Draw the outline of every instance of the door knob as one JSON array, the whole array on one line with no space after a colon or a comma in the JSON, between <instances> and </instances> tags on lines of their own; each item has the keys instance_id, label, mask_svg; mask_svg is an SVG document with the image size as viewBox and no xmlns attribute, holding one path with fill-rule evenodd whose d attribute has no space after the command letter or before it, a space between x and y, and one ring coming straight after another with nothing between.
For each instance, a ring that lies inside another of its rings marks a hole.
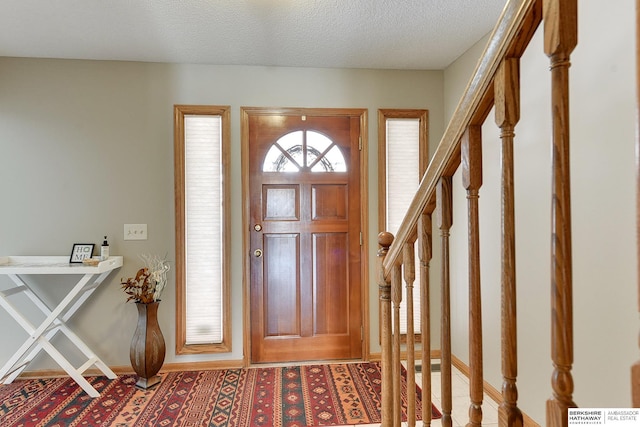
<instances>
[{"instance_id":1,"label":"door knob","mask_svg":"<svg viewBox=\"0 0 640 427\"><path fill-rule=\"evenodd\" d=\"M254 224L254 229L256 232L260 232L262 230L262 226L260 224L256 224L255 226Z\"/></svg>"},{"instance_id":2,"label":"door knob","mask_svg":"<svg viewBox=\"0 0 640 427\"><path fill-rule=\"evenodd\" d=\"M263 251L260 249L256 249L254 252L254 256L258 258L262 256L263 255Z\"/></svg>"}]
</instances>

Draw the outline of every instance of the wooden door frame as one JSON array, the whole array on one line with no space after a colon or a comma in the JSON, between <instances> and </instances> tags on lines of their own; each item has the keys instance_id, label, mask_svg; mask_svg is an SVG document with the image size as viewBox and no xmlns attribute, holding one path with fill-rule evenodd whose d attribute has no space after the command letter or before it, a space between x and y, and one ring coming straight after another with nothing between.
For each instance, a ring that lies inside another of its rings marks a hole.
<instances>
[{"instance_id":1,"label":"wooden door frame","mask_svg":"<svg viewBox=\"0 0 640 427\"><path fill-rule=\"evenodd\" d=\"M370 353L369 320L369 299L368 224L368 145L367 109L325 108L283 108L261 107L241 107L241 159L242 193L242 220L243 306L243 366L247 367L251 365L251 357L250 280L250 226L249 222L250 214L249 191L249 117L259 115L291 115L359 117L361 141L360 160L360 181L361 211L360 216L362 237L361 254L361 300L363 334L362 341L362 360L369 360Z\"/></svg>"}]
</instances>

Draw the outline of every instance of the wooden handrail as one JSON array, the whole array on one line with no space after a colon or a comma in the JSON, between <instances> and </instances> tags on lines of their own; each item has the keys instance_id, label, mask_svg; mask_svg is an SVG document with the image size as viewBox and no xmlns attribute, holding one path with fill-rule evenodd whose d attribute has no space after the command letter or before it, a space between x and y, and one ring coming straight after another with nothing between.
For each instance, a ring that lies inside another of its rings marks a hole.
<instances>
[{"instance_id":1,"label":"wooden handrail","mask_svg":"<svg viewBox=\"0 0 640 427\"><path fill-rule=\"evenodd\" d=\"M493 104L492 82L497 69L505 55L520 55L526 46L541 20L541 0L514 0L507 3L492 34L486 48L441 140L424 175L414 198L400 226L383 264L385 275L389 274L393 265L401 259L404 246L413 234L420 215L425 211L432 212L434 207L434 197L436 184L440 176L453 175L460 162L460 141L464 132L471 123L481 123Z\"/></svg>"}]
</instances>

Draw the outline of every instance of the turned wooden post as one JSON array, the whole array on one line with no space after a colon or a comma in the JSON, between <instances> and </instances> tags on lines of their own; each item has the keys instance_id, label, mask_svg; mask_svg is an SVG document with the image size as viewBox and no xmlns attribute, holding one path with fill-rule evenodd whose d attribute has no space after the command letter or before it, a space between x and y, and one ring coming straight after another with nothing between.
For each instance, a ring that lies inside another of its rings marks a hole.
<instances>
[{"instance_id":1,"label":"turned wooden post","mask_svg":"<svg viewBox=\"0 0 640 427\"><path fill-rule=\"evenodd\" d=\"M637 107L636 111L637 115L636 120L636 185L637 192L636 197L636 211L637 243L638 247L637 252L638 263L637 267L638 291L638 308L640 311L640 158L638 158L640 151L640 0L636 0L636 87ZM636 361L632 366L631 371L632 399L632 403L633 407L640 407L640 361Z\"/></svg>"},{"instance_id":2,"label":"turned wooden post","mask_svg":"<svg viewBox=\"0 0 640 427\"><path fill-rule=\"evenodd\" d=\"M379 289L380 313L381 345L381 371L382 378L381 391L381 418L383 427L391 427L393 424L393 406L392 359L391 306L391 284L385 277L385 273L383 265L386 256L394 238L392 234L387 232L382 232L378 234L378 243L380 247L377 253L378 283Z\"/></svg>"},{"instance_id":3,"label":"turned wooden post","mask_svg":"<svg viewBox=\"0 0 640 427\"><path fill-rule=\"evenodd\" d=\"M415 378L415 348L414 321L413 290L415 278L415 252L414 245L416 237L414 234L411 239L404 244L403 251L403 262L404 260L403 270L406 289L406 313L407 322L406 339L407 363L407 419L409 427L414 427L416 423L416 395L415 391L416 387Z\"/></svg>"},{"instance_id":4,"label":"turned wooden post","mask_svg":"<svg viewBox=\"0 0 640 427\"><path fill-rule=\"evenodd\" d=\"M573 360L572 271L570 189L569 118L569 77L570 55L577 43L577 0L543 0L544 40L545 53L550 57L552 85L552 131L553 139L552 162L553 166L552 179L553 194L552 201L552 239L551 252L552 256L551 305L551 353L554 369L552 376L553 397L547 401L547 427L568 426L568 408L576 406L572 398L574 386L571 371Z\"/></svg>"},{"instance_id":5,"label":"turned wooden post","mask_svg":"<svg viewBox=\"0 0 640 427\"><path fill-rule=\"evenodd\" d=\"M482 135L481 126L473 125L468 127L463 135L461 143L462 177L463 185L467 191L468 207L469 285L469 354L470 376L469 382L470 392L469 421L467 427L480 427L482 420L483 383L482 327L480 270L479 221L478 203L479 191L482 184Z\"/></svg>"},{"instance_id":6,"label":"turned wooden post","mask_svg":"<svg viewBox=\"0 0 640 427\"><path fill-rule=\"evenodd\" d=\"M450 278L449 265L450 261L449 246L449 240L450 230L453 221L452 210L452 178L445 176L439 179L436 189L436 207L442 241L442 264L441 327L441 379L442 417L441 422L443 427L452 427L452 405L451 338L450 313Z\"/></svg>"},{"instance_id":7,"label":"turned wooden post","mask_svg":"<svg viewBox=\"0 0 640 427\"><path fill-rule=\"evenodd\" d=\"M431 401L432 388L431 385L431 360L430 356L431 350L430 342L431 338L430 329L431 325L430 318L429 264L432 257L432 220L431 215L423 212L419 217L418 226L418 254L420 261L420 277L421 333L422 355L421 361L422 365L422 414L423 426L430 426L432 418Z\"/></svg>"},{"instance_id":8,"label":"turned wooden post","mask_svg":"<svg viewBox=\"0 0 640 427\"><path fill-rule=\"evenodd\" d=\"M495 116L496 123L501 130L502 150L501 154L502 160L502 192L502 237L501 252L502 256L501 279L502 292L501 296L502 354L502 373L503 377L502 390L503 401L500 405L498 413L500 426L512 426L521 427L523 423L523 416L517 405L518 392L516 384L517 372L517 321L516 298L516 268L514 185L514 157L513 153L514 129L520 117L520 103L519 62L518 58L509 58L504 60L498 68L494 82Z\"/></svg>"},{"instance_id":9,"label":"turned wooden post","mask_svg":"<svg viewBox=\"0 0 640 427\"><path fill-rule=\"evenodd\" d=\"M392 370L393 378L393 427L401 427L401 408L402 404L401 395L401 357L400 353L401 347L400 339L401 335L400 330L400 305L402 301L402 265L398 262L393 265L391 269L391 297L393 305L393 341L392 362L393 366Z\"/></svg>"}]
</instances>

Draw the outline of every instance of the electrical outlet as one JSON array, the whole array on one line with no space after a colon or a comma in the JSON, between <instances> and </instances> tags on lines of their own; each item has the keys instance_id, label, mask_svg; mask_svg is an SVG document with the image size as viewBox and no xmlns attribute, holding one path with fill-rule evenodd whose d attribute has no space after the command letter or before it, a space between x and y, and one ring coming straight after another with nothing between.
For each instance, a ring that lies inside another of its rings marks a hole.
<instances>
[{"instance_id":1,"label":"electrical outlet","mask_svg":"<svg viewBox=\"0 0 640 427\"><path fill-rule=\"evenodd\" d=\"M124 240L147 240L147 224L124 224Z\"/></svg>"}]
</instances>

